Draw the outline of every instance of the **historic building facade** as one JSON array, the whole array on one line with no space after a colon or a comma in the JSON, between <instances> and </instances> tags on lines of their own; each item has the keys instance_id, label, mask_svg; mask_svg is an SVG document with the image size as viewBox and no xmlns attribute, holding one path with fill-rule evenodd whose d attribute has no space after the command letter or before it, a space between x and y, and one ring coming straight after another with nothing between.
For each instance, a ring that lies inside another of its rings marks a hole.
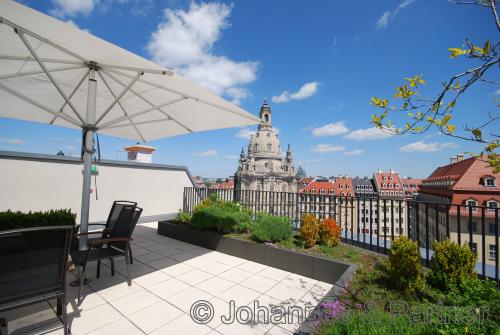
<instances>
[{"instance_id":1,"label":"historic building facade","mask_svg":"<svg viewBox=\"0 0 500 335\"><path fill-rule=\"evenodd\" d=\"M278 134L273 130L271 122L271 110L266 100L260 110L260 116L261 122L256 133L251 135L246 156L243 148L241 153L238 168L235 174L235 190L241 192L247 190L259 191L282 192L297 192L297 176L293 161L291 149L289 145L284 158L282 158L281 150L281 146Z\"/></svg>"}]
</instances>

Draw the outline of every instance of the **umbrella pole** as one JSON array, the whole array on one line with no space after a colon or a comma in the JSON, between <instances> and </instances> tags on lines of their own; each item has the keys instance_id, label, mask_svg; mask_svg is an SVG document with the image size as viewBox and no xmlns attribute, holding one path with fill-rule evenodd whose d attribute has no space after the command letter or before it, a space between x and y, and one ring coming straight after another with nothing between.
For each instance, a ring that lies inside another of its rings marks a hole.
<instances>
[{"instance_id":1,"label":"umbrella pole","mask_svg":"<svg viewBox=\"0 0 500 335\"><path fill-rule=\"evenodd\" d=\"M83 176L82 201L80 219L80 232L84 233L88 232L90 198L91 176L92 155L94 131L95 131L94 126L96 110L96 95L97 83L95 77L95 68L91 67L89 73L86 120L86 125L83 129L83 145L84 149L83 160ZM86 235L81 235L79 249L83 250L87 249L87 239Z\"/></svg>"}]
</instances>

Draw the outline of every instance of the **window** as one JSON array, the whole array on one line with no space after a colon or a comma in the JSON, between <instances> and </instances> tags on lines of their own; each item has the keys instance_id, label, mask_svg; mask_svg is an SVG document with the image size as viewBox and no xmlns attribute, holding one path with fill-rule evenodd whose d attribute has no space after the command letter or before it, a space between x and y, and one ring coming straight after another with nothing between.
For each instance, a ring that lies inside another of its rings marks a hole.
<instances>
[{"instance_id":1,"label":"window","mask_svg":"<svg viewBox=\"0 0 500 335\"><path fill-rule=\"evenodd\" d=\"M323 189L320 189L320 194L324 194L327 192Z\"/></svg>"},{"instance_id":2,"label":"window","mask_svg":"<svg viewBox=\"0 0 500 335\"><path fill-rule=\"evenodd\" d=\"M268 131L267 136L267 137L271 137L269 136L271 135Z\"/></svg>"},{"instance_id":3,"label":"window","mask_svg":"<svg viewBox=\"0 0 500 335\"><path fill-rule=\"evenodd\" d=\"M470 209L473 211L476 211L477 202L474 200L467 200L466 202L467 210L471 210Z\"/></svg>"},{"instance_id":4,"label":"window","mask_svg":"<svg viewBox=\"0 0 500 335\"><path fill-rule=\"evenodd\" d=\"M393 177L391 175L390 180L391 181L393 181Z\"/></svg>"},{"instance_id":5,"label":"window","mask_svg":"<svg viewBox=\"0 0 500 335\"><path fill-rule=\"evenodd\" d=\"M385 181L386 179L387 181L387 177L383 176L382 179L383 180Z\"/></svg>"},{"instance_id":6,"label":"window","mask_svg":"<svg viewBox=\"0 0 500 335\"><path fill-rule=\"evenodd\" d=\"M335 194L334 193L334 190L332 189L331 189L327 192L331 195Z\"/></svg>"},{"instance_id":7,"label":"window","mask_svg":"<svg viewBox=\"0 0 500 335\"><path fill-rule=\"evenodd\" d=\"M471 246L470 243L466 242L466 244L470 247L471 247L471 249L473 252L477 254L477 243L475 242L472 243L472 248Z\"/></svg>"},{"instance_id":8,"label":"window","mask_svg":"<svg viewBox=\"0 0 500 335\"><path fill-rule=\"evenodd\" d=\"M272 144L270 143L268 143L267 147L270 152L272 148Z\"/></svg>"},{"instance_id":9,"label":"window","mask_svg":"<svg viewBox=\"0 0 500 335\"><path fill-rule=\"evenodd\" d=\"M383 188L386 188L387 186L386 182L385 184L384 182L382 185Z\"/></svg>"},{"instance_id":10,"label":"window","mask_svg":"<svg viewBox=\"0 0 500 335\"><path fill-rule=\"evenodd\" d=\"M389 183L389 188L393 189L391 188L393 188L393 184L391 183Z\"/></svg>"},{"instance_id":11,"label":"window","mask_svg":"<svg viewBox=\"0 0 500 335\"><path fill-rule=\"evenodd\" d=\"M477 230L477 223L475 222L468 222L467 228L468 226L468 231L471 231L471 228L473 232L476 232Z\"/></svg>"},{"instance_id":12,"label":"window","mask_svg":"<svg viewBox=\"0 0 500 335\"><path fill-rule=\"evenodd\" d=\"M498 207L498 202L494 201L488 201L487 203L488 211L495 212L495 208L496 210L499 206Z\"/></svg>"},{"instance_id":13,"label":"window","mask_svg":"<svg viewBox=\"0 0 500 335\"><path fill-rule=\"evenodd\" d=\"M492 234L496 234L497 228L498 227L494 224L496 223L489 223L489 233Z\"/></svg>"},{"instance_id":14,"label":"window","mask_svg":"<svg viewBox=\"0 0 500 335\"><path fill-rule=\"evenodd\" d=\"M344 187L344 185L342 184L340 184L340 188L343 189Z\"/></svg>"},{"instance_id":15,"label":"window","mask_svg":"<svg viewBox=\"0 0 500 335\"><path fill-rule=\"evenodd\" d=\"M485 178L484 182L486 187L495 187L495 179L493 178Z\"/></svg>"},{"instance_id":16,"label":"window","mask_svg":"<svg viewBox=\"0 0 500 335\"><path fill-rule=\"evenodd\" d=\"M488 247L488 251L489 259L492 260L496 260L497 254L497 246L495 245L489 245Z\"/></svg>"},{"instance_id":17,"label":"window","mask_svg":"<svg viewBox=\"0 0 500 335\"><path fill-rule=\"evenodd\" d=\"M316 194L316 189L311 189L311 194Z\"/></svg>"}]
</instances>

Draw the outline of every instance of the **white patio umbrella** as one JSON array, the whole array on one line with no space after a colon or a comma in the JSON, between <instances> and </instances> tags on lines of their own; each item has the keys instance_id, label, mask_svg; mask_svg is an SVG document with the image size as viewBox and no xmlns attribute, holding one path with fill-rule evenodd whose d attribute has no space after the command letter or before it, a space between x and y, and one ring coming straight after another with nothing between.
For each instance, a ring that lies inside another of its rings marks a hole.
<instances>
[{"instance_id":1,"label":"white patio umbrella","mask_svg":"<svg viewBox=\"0 0 500 335\"><path fill-rule=\"evenodd\" d=\"M10 0L0 0L0 117L33 121L83 130L84 166L81 213L81 231L87 232L90 193L91 153L95 132L144 142L166 137L215 129L257 124L260 119L172 72L152 62L63 22Z\"/></svg>"}]
</instances>

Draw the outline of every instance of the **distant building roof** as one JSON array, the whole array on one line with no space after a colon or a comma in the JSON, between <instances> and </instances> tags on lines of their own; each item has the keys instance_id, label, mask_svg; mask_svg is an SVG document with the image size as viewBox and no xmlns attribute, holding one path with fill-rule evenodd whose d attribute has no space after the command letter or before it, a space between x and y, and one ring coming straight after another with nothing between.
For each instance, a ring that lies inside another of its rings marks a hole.
<instances>
[{"instance_id":1,"label":"distant building roof","mask_svg":"<svg viewBox=\"0 0 500 335\"><path fill-rule=\"evenodd\" d=\"M222 182L219 182L211 186L212 189L234 189L234 179L230 179Z\"/></svg>"}]
</instances>

